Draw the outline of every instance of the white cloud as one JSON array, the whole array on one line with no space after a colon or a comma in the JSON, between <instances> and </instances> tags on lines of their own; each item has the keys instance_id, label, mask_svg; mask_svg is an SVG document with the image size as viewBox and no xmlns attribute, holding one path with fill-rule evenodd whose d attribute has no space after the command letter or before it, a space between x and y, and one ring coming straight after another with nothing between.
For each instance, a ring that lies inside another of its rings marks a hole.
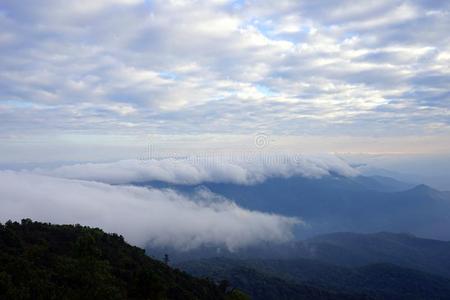
<instances>
[{"instance_id":1,"label":"white cloud","mask_svg":"<svg viewBox=\"0 0 450 300\"><path fill-rule=\"evenodd\" d=\"M400 138L405 135L449 135L449 121L438 112L449 110L447 81L450 75L448 57L450 41L447 32L450 25L448 16L449 4L445 1L368 1L356 4L352 1L246 1L238 4L227 1L152 1L130 0L98 1L24 1L4 0L0 6L0 101L26 101L34 104L21 110L6 108L0 112L0 136L13 133L84 132L133 134L137 131L174 134L193 133L244 133L270 127L274 134L317 134L329 136L348 135L395 135ZM424 112L419 109L424 103L437 109ZM261 93L257 87L264 87L273 93ZM82 105L89 102L89 109Z\"/></svg>"},{"instance_id":2,"label":"white cloud","mask_svg":"<svg viewBox=\"0 0 450 300\"><path fill-rule=\"evenodd\" d=\"M106 231L122 234L126 240L136 245L144 246L148 243L155 246L171 246L181 249L194 248L203 245L211 245L227 247L231 250L261 242L282 242L291 239L293 225L302 223L298 219L246 210L225 199L203 192L191 199L170 190L149 189L129 186L113 186L101 183L55 178L11 171L0 171L0 204L2 208L0 212L0 219L3 223L8 220L19 220L23 218L31 218L39 221L68 224L80 224L102 228Z\"/></svg>"},{"instance_id":3,"label":"white cloud","mask_svg":"<svg viewBox=\"0 0 450 300\"><path fill-rule=\"evenodd\" d=\"M161 181L176 184L194 185L204 182L214 182L244 184L253 184L261 182L271 177L281 177L302 176L312 178L316 178L335 173L345 176L356 176L358 172L342 160L334 156L272 155L264 156L250 156L232 160L226 157L192 157L185 159L168 158L164 159L136 160L126 160L108 163L87 163L62 166L51 170L37 169L33 172L59 177L96 181L114 184L124 184L136 182Z\"/></svg>"}]
</instances>

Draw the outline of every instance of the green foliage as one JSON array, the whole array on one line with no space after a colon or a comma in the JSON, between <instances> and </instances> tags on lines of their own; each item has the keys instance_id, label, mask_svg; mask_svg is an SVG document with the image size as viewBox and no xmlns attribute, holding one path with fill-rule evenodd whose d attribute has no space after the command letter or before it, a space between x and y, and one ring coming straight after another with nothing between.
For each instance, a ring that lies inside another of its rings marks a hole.
<instances>
[{"instance_id":1,"label":"green foliage","mask_svg":"<svg viewBox=\"0 0 450 300\"><path fill-rule=\"evenodd\" d=\"M121 236L114 234L106 234L100 229L68 225L54 225L36 222L26 219L20 223L8 222L4 225L0 224L0 299L34 299L38 300L59 299L197 299L247 299L240 291L226 291L211 281L192 277L183 272L169 267L163 263L149 258L142 249L126 244Z\"/></svg>"}]
</instances>

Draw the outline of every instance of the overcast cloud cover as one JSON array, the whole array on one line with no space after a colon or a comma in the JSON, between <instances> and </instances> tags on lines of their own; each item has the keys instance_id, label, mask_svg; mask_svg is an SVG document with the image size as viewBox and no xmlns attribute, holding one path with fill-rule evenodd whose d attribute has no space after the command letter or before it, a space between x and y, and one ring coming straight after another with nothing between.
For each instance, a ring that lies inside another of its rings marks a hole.
<instances>
[{"instance_id":1,"label":"overcast cloud cover","mask_svg":"<svg viewBox=\"0 0 450 300\"><path fill-rule=\"evenodd\" d=\"M71 180L37 175L24 172L0 171L0 187L1 201L0 222L30 218L34 220L62 224L79 224L98 227L106 231L122 234L127 241L135 245L172 246L178 249L189 249L204 245L226 247L231 250L261 242L283 242L293 237L292 232L293 226L302 222L296 219L246 210L221 197L202 190L197 195L188 198L168 189L163 190L126 186L113 186L105 184L85 181Z\"/></svg>"},{"instance_id":2,"label":"overcast cloud cover","mask_svg":"<svg viewBox=\"0 0 450 300\"><path fill-rule=\"evenodd\" d=\"M274 134L317 134L327 136L351 135L356 136L417 136L434 136L436 140L449 139L450 34L449 1L417 0L341 1L269 1L109 0L40 1L28 0L1 0L0 5L0 136L3 144L14 143L20 137L71 133L86 134L118 133L128 135L147 133L167 134L244 133L266 130Z\"/></svg>"}]
</instances>

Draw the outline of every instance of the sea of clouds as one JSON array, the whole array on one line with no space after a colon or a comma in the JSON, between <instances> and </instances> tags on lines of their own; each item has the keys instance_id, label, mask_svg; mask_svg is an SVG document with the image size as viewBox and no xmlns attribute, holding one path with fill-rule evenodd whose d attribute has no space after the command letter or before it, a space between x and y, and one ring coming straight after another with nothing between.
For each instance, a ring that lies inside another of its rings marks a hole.
<instances>
[{"instance_id":1,"label":"sea of clouds","mask_svg":"<svg viewBox=\"0 0 450 300\"><path fill-rule=\"evenodd\" d=\"M305 225L300 219L248 210L240 207L232 201L202 189L191 195L181 194L171 189L161 189L133 186L133 182L161 181L174 184L198 184L204 182L224 182L238 184L257 184L271 177L305 176L315 178L332 174L338 174L344 176L354 176L358 173L343 160L332 156L302 157L280 161L269 160L211 161L183 159L124 160L110 163L87 163L62 166L50 169L40 169L17 171L6 170L0 171L0 201L1 205L0 222L30 218L34 220L62 224L80 224L102 228L106 231L122 234L128 242L141 246L150 245L162 247L169 246L179 249L191 249L206 245L226 248L232 250L264 242L284 242L293 238L294 227Z\"/></svg>"},{"instance_id":2,"label":"sea of clouds","mask_svg":"<svg viewBox=\"0 0 450 300\"><path fill-rule=\"evenodd\" d=\"M213 182L243 184L254 184L262 182L268 178L275 177L284 177L299 176L311 178L318 178L329 175L332 173L344 176L357 176L359 172L343 160L333 155L307 156L299 155L268 155L266 156L246 157L234 159L215 157L190 157L182 159L173 158L140 160L124 160L106 163L88 163L69 165L51 169L37 169L33 172L47 175L66 178L87 180L113 184L122 184L155 181L161 181L173 184L181 184L190 185L205 182Z\"/></svg>"},{"instance_id":3,"label":"sea of clouds","mask_svg":"<svg viewBox=\"0 0 450 300\"><path fill-rule=\"evenodd\" d=\"M231 250L264 241L281 242L291 239L293 226L302 222L298 219L252 211L238 207L235 203L206 192L202 192L189 198L168 189L152 189L130 186L115 186L101 183L51 177L22 172L8 171L0 171L0 183L1 205L0 218L2 222L27 218L35 220L61 224L79 224L103 228L105 231L122 234L127 241L135 245L173 246L179 249L189 249L204 245L217 245Z\"/></svg>"}]
</instances>

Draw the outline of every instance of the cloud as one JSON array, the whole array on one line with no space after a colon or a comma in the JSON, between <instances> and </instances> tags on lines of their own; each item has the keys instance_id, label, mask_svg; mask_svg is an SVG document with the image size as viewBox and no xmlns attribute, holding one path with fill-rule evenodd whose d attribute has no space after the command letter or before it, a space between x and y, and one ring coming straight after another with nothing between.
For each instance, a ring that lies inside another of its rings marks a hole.
<instances>
[{"instance_id":1,"label":"cloud","mask_svg":"<svg viewBox=\"0 0 450 300\"><path fill-rule=\"evenodd\" d=\"M234 160L226 157L198 157L139 160L125 160L107 163L87 163L63 166L52 169L37 169L33 172L59 177L95 181L113 184L122 184L153 181L161 181L176 184L196 185L205 182L213 182L243 184L253 184L261 182L271 177L283 177L300 176L314 178L325 176L334 173L344 176L355 176L359 173L344 161L332 155L313 156L295 155L274 155L259 156L254 155Z\"/></svg>"},{"instance_id":2,"label":"cloud","mask_svg":"<svg viewBox=\"0 0 450 300\"><path fill-rule=\"evenodd\" d=\"M123 235L126 240L136 245L143 246L148 243L155 246L172 246L178 249L189 249L204 245L227 247L231 250L262 242L282 242L292 238L292 227L302 222L298 219L246 210L239 207L234 203L210 193L200 192L191 199L168 189L163 190L126 186L115 186L99 183L42 176L22 172L0 171L0 186L1 202L0 220L4 222L10 219L15 220L26 218L48 222L70 224L77 223L101 228L108 232L115 232Z\"/></svg>"},{"instance_id":3,"label":"cloud","mask_svg":"<svg viewBox=\"0 0 450 300\"><path fill-rule=\"evenodd\" d=\"M448 120L449 98L445 84L450 76L448 55L450 42L447 32L450 25L449 4L445 1L384 1L357 3L350 1L277 1L276 5L271 1L151 1L129 0L99 1L20 1L4 0L0 7L0 101L11 101L0 107L0 134L20 133L77 132L134 134L138 132L177 133L242 133L270 127L273 133L339 135L370 135L375 131L382 135L416 135L434 134L447 135L450 129ZM380 111L379 107L396 110L390 113ZM439 128L433 126L438 118Z\"/></svg>"}]
</instances>

